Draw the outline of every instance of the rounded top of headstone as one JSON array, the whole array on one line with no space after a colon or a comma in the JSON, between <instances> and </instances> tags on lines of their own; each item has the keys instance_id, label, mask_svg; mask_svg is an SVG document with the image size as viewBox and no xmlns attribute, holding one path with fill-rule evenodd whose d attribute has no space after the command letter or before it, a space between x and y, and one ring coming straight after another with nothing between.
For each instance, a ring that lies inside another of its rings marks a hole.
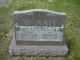
<instances>
[{"instance_id":1,"label":"rounded top of headstone","mask_svg":"<svg viewBox=\"0 0 80 60\"><path fill-rule=\"evenodd\" d=\"M43 9L29 9L31 10L19 11L15 11L14 14L19 14L32 12L47 12L55 14L54 13L56 14L65 15L67 14L63 12L58 12L49 10Z\"/></svg>"},{"instance_id":2,"label":"rounded top of headstone","mask_svg":"<svg viewBox=\"0 0 80 60\"><path fill-rule=\"evenodd\" d=\"M32 10L19 11L15 11L13 14L14 18L14 22L18 24L20 26L48 26L57 27L61 27L63 23L64 26L66 18L66 13L53 11L44 9L30 9Z\"/></svg>"}]
</instances>

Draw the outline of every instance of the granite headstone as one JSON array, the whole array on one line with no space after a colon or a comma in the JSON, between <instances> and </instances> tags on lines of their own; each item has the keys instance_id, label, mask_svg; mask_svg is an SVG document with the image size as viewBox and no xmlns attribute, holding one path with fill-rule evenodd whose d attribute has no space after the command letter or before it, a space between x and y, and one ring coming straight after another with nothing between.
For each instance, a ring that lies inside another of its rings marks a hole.
<instances>
[{"instance_id":1,"label":"granite headstone","mask_svg":"<svg viewBox=\"0 0 80 60\"><path fill-rule=\"evenodd\" d=\"M53 11L41 9L31 9L33 10L21 11L15 11L13 14L14 24L15 30L13 38L10 45L9 50L10 55L19 55L34 56L63 56L68 54L68 48L65 42L63 32L64 32L64 28L66 20L66 15L65 13L61 13Z\"/></svg>"}]
</instances>

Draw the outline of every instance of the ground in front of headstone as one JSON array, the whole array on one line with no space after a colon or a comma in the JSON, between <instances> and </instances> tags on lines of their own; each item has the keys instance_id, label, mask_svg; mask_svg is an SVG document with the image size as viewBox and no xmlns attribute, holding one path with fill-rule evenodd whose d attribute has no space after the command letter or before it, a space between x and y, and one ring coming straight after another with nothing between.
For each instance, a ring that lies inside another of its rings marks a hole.
<instances>
[{"instance_id":1,"label":"ground in front of headstone","mask_svg":"<svg viewBox=\"0 0 80 60\"><path fill-rule=\"evenodd\" d=\"M12 58L12 60L62 60L62 58L60 57L18 57L20 56Z\"/></svg>"}]
</instances>

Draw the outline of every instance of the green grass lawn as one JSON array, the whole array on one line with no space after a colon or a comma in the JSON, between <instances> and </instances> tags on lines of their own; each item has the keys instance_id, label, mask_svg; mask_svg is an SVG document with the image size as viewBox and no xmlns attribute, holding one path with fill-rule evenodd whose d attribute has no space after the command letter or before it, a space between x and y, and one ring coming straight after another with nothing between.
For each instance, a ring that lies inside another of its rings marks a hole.
<instances>
[{"instance_id":1,"label":"green grass lawn","mask_svg":"<svg viewBox=\"0 0 80 60\"><path fill-rule=\"evenodd\" d=\"M80 1L78 0L53 0L53 2L51 2L51 3L46 0L12 0L12 3L9 4L5 7L1 7L0 10L0 41L3 45L3 46L0 50L0 60L80 60ZM46 57L48 58L44 57L30 57L32 58L28 57L14 57L12 58L9 56L8 49L12 36L12 30L13 26L12 19L12 15L13 11L20 10L36 9L38 8L43 9L47 9L56 11L63 12L67 13L67 18L68 16L66 27L65 25L65 30L64 35L67 43L69 47L70 53L67 57ZM8 34L8 37L5 37L6 34Z\"/></svg>"}]
</instances>

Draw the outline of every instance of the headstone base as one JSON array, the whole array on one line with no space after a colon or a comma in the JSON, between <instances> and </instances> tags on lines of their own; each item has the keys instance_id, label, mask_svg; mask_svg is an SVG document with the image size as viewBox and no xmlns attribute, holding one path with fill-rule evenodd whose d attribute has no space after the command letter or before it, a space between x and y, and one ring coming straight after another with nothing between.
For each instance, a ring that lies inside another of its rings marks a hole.
<instances>
[{"instance_id":1,"label":"headstone base","mask_svg":"<svg viewBox=\"0 0 80 60\"><path fill-rule=\"evenodd\" d=\"M9 47L9 51L10 55L16 55L17 57L17 55L21 56L19 55L24 56L66 56L68 53L68 49L66 44L59 46L53 46L55 45L51 46L35 46L37 45L31 46L29 46L25 45L27 46L21 45L16 45L16 41L15 38L13 38Z\"/></svg>"}]
</instances>

